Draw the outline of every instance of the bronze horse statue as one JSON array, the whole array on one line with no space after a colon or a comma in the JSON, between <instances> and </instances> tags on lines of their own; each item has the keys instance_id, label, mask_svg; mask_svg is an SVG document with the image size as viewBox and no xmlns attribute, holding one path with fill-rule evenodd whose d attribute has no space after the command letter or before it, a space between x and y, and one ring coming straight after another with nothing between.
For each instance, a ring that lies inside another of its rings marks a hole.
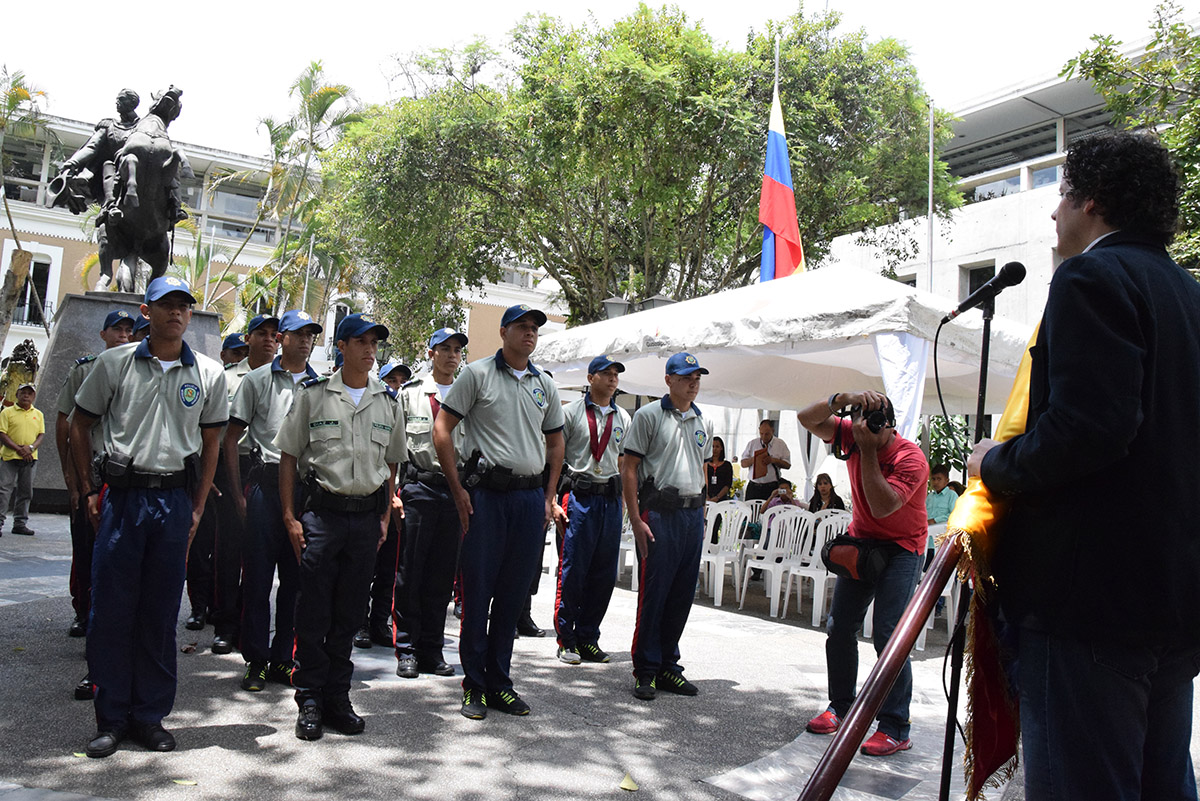
<instances>
[{"instance_id":1,"label":"bronze horse statue","mask_svg":"<svg viewBox=\"0 0 1200 801\"><path fill-rule=\"evenodd\" d=\"M156 95L149 114L139 120L133 112L137 104L137 92L123 90L116 101L120 120L107 119L98 124L91 140L67 161L50 186L50 206L63 205L78 214L87 207L87 193L103 206L95 220L101 276L94 289L108 289L113 280L113 261L122 261L116 277L120 291L135 292L134 279L139 258L151 266L151 280L164 274L171 261L172 234L176 223L186 218L180 199L180 179L196 177L183 153L172 145L166 130L181 111L181 90L172 85L167 91Z\"/></svg>"},{"instance_id":2,"label":"bronze horse statue","mask_svg":"<svg viewBox=\"0 0 1200 801\"><path fill-rule=\"evenodd\" d=\"M139 121L116 156L117 176L112 203L102 209L97 221L102 282L106 287L111 279L111 266L114 259L122 261L116 276L118 288L126 293L135 291L134 278L139 257L151 267L150 281L164 274L171 261L172 234L176 223L188 216L182 211L179 191L180 179L194 176L186 159L172 144L166 130L181 111L181 91L172 85L167 91L156 97L149 113Z\"/></svg>"}]
</instances>

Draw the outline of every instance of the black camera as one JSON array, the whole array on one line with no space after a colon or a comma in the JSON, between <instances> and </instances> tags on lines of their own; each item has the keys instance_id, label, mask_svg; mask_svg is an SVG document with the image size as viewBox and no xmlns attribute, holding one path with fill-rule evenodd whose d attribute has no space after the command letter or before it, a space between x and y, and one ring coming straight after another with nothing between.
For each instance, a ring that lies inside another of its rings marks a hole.
<instances>
[{"instance_id":1,"label":"black camera","mask_svg":"<svg viewBox=\"0 0 1200 801\"><path fill-rule=\"evenodd\" d=\"M889 399L883 407L866 413L865 420L868 429L873 433L878 434L887 426L895 426L894 412ZM851 410L851 418L855 421L864 416L861 406L853 406Z\"/></svg>"}]
</instances>

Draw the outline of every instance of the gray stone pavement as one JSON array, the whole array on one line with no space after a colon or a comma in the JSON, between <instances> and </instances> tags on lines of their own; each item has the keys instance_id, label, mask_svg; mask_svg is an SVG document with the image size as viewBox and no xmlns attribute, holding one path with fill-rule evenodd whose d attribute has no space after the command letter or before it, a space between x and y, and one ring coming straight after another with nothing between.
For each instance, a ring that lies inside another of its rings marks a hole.
<instances>
[{"instance_id":1,"label":"gray stone pavement","mask_svg":"<svg viewBox=\"0 0 1200 801\"><path fill-rule=\"evenodd\" d=\"M129 744L108 760L88 760L81 752L95 727L90 704L73 700L72 689L84 672L84 641L65 636L72 616L67 587L70 546L65 517L33 515L36 537L0 537L0 710L4 747L0 749L0 801L69 801L73 799L449 799L607 799L625 796L619 785L627 773L640 786L636 797L660 799L791 799L796 797L831 739L803 733L803 724L825 705L824 635L808 626L809 606L781 621L770 619L761 585L752 583L745 612L737 612L732 586L727 585L723 608L698 597L681 645L688 676L702 689L697 699L662 694L650 704L632 699L629 646L637 606L626 569L614 594L601 644L615 654L612 664L570 667L557 662L553 638L517 640L513 660L515 687L533 707L531 717L514 718L494 713L481 723L459 716L459 678L399 679L388 649L357 650L353 701L368 723L363 736L328 734L320 742L299 742L292 733L297 709L288 692L275 685L256 695L239 690L243 664L238 654L218 656L209 651L213 631L179 631L179 645L196 644L194 653L179 653L179 694L168 725L180 746L170 754L151 754ZM883 760L858 756L834 798L845 801L887 798L920 801L936 798L946 707L941 680L946 634L944 624L930 633L926 651L914 654L913 750ZM536 621L549 626L554 582L545 575L533 609ZM446 658L456 664L456 620L449 618ZM861 640L863 678L873 663L873 649ZM956 763L952 798L962 798L962 768Z\"/></svg>"}]
</instances>

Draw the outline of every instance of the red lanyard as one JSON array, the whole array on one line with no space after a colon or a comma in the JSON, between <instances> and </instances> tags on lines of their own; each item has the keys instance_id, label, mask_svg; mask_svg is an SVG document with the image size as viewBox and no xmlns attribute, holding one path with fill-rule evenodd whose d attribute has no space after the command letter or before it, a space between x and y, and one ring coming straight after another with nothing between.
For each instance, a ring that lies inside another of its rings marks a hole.
<instances>
[{"instance_id":1,"label":"red lanyard","mask_svg":"<svg viewBox=\"0 0 1200 801\"><path fill-rule=\"evenodd\" d=\"M432 410L432 415L435 420L440 410L440 403L436 398L434 394L430 394L429 397Z\"/></svg>"},{"instance_id":2,"label":"red lanyard","mask_svg":"<svg viewBox=\"0 0 1200 801\"><path fill-rule=\"evenodd\" d=\"M599 464L611 437L615 412L610 412L607 416L606 426L603 436L598 438L598 429L594 407L589 406L587 410L590 438L590 447L593 458Z\"/></svg>"}]
</instances>

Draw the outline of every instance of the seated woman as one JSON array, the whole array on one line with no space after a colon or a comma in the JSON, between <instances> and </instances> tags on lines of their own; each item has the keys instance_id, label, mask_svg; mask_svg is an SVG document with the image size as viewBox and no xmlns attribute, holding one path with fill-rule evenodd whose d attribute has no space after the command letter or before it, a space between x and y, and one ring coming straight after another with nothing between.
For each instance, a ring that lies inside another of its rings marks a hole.
<instances>
[{"instance_id":1,"label":"seated woman","mask_svg":"<svg viewBox=\"0 0 1200 801\"><path fill-rule=\"evenodd\" d=\"M783 478L777 488L772 492L764 506L764 511L777 506L789 505L804 508L805 504L794 497L794 485L789 481Z\"/></svg>"},{"instance_id":2,"label":"seated woman","mask_svg":"<svg viewBox=\"0 0 1200 801\"><path fill-rule=\"evenodd\" d=\"M730 499L733 478L732 465L725 458L725 448L722 437L713 437L712 457L710 461L705 462L705 471L706 479L705 483L707 500L713 503Z\"/></svg>"},{"instance_id":3,"label":"seated woman","mask_svg":"<svg viewBox=\"0 0 1200 801\"><path fill-rule=\"evenodd\" d=\"M845 510L845 503L834 490L831 477L826 473L822 473L817 476L815 483L815 490L808 506L809 511L815 512L827 509Z\"/></svg>"}]
</instances>

